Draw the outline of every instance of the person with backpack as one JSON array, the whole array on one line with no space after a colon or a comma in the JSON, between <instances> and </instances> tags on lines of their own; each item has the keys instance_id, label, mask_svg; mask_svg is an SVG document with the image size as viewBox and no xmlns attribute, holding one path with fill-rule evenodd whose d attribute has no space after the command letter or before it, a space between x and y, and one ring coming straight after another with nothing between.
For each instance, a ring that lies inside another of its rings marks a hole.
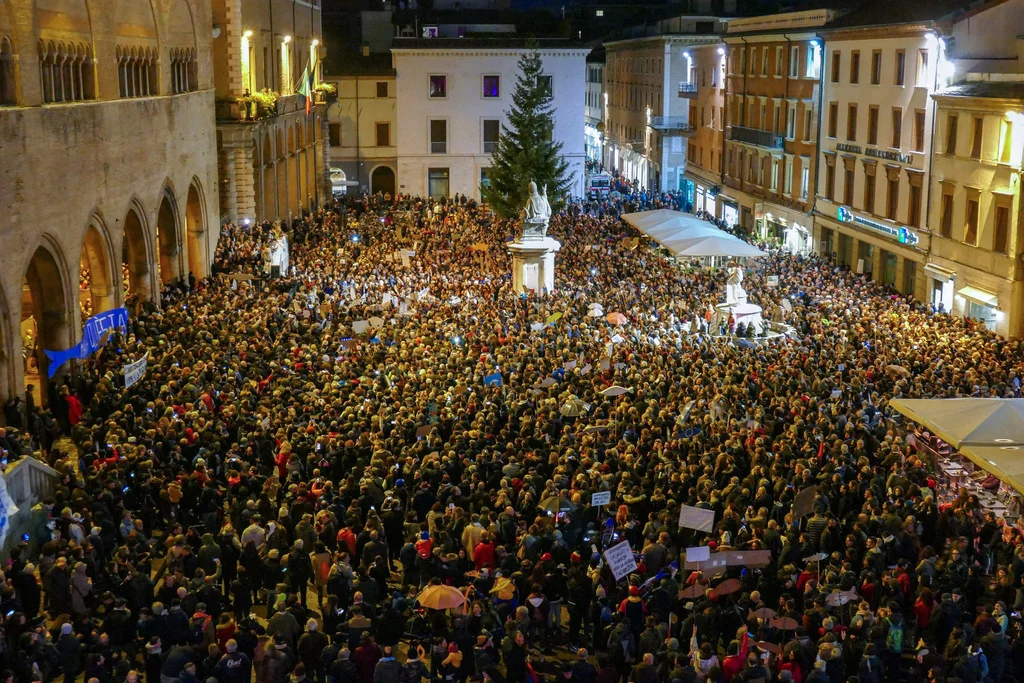
<instances>
[{"instance_id":1,"label":"person with backpack","mask_svg":"<svg viewBox=\"0 0 1024 683\"><path fill-rule=\"evenodd\" d=\"M636 640L623 613L615 613L612 618L612 626L609 633L606 644L613 665L619 672L621 676L627 676L636 658L637 649Z\"/></svg>"},{"instance_id":2,"label":"person with backpack","mask_svg":"<svg viewBox=\"0 0 1024 683\"><path fill-rule=\"evenodd\" d=\"M219 660L214 668L214 675L220 683L250 683L252 669L252 662L246 654L239 652L237 642L233 639L229 639L225 645L226 653Z\"/></svg>"},{"instance_id":3,"label":"person with backpack","mask_svg":"<svg viewBox=\"0 0 1024 683\"><path fill-rule=\"evenodd\" d=\"M905 645L906 631L906 624L899 612L895 608L895 604L890 604L889 613L884 622L886 628L885 643L887 654L886 661L894 676L899 669Z\"/></svg>"},{"instance_id":4,"label":"person with backpack","mask_svg":"<svg viewBox=\"0 0 1024 683\"><path fill-rule=\"evenodd\" d=\"M530 594L527 598L526 605L529 612L530 624L530 631L531 635L536 635L538 643L546 643L548 639L548 620L551 607L547 597L544 595L542 587L538 584L534 584Z\"/></svg>"},{"instance_id":5,"label":"person with backpack","mask_svg":"<svg viewBox=\"0 0 1024 683\"><path fill-rule=\"evenodd\" d=\"M882 683L885 679L885 667L878 655L877 657L875 644L869 642L865 647L861 660L858 667L859 683Z\"/></svg>"},{"instance_id":6,"label":"person with backpack","mask_svg":"<svg viewBox=\"0 0 1024 683\"><path fill-rule=\"evenodd\" d=\"M190 645L200 651L204 650L211 644L216 642L216 635L212 617L206 611L206 606L203 602L196 605L196 610L188 622L188 639Z\"/></svg>"}]
</instances>

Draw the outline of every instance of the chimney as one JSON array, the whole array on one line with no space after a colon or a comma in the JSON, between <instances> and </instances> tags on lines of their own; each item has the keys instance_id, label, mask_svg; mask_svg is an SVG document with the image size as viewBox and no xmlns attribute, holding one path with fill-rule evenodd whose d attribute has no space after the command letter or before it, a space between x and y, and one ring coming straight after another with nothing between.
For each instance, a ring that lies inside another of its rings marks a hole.
<instances>
[{"instance_id":1,"label":"chimney","mask_svg":"<svg viewBox=\"0 0 1024 683\"><path fill-rule=\"evenodd\" d=\"M370 48L369 44L364 43L361 48L361 52L363 57L369 57L370 55Z\"/></svg>"}]
</instances>

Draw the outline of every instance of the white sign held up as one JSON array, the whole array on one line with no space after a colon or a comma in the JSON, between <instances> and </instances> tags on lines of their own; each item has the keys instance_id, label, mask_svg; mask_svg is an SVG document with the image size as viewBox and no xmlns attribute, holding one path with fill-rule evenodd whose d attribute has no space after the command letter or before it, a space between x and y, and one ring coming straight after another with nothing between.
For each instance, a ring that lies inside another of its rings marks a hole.
<instances>
[{"instance_id":1,"label":"white sign held up","mask_svg":"<svg viewBox=\"0 0 1024 683\"><path fill-rule=\"evenodd\" d=\"M125 387L129 388L144 376L147 366L149 351L140 359L132 363L124 365L124 373Z\"/></svg>"},{"instance_id":2,"label":"white sign held up","mask_svg":"<svg viewBox=\"0 0 1024 683\"><path fill-rule=\"evenodd\" d=\"M609 566L616 581L628 575L637 569L637 565L632 550L628 541L624 541L616 545L608 548L604 552L604 557Z\"/></svg>"},{"instance_id":3,"label":"white sign held up","mask_svg":"<svg viewBox=\"0 0 1024 683\"><path fill-rule=\"evenodd\" d=\"M687 528L710 533L713 530L715 513L714 510L707 510L700 508L684 505L682 505L680 514L679 523L680 527Z\"/></svg>"},{"instance_id":4,"label":"white sign held up","mask_svg":"<svg viewBox=\"0 0 1024 683\"><path fill-rule=\"evenodd\" d=\"M611 491L600 491L592 494L591 503L592 506L603 506L609 504L611 501Z\"/></svg>"}]
</instances>

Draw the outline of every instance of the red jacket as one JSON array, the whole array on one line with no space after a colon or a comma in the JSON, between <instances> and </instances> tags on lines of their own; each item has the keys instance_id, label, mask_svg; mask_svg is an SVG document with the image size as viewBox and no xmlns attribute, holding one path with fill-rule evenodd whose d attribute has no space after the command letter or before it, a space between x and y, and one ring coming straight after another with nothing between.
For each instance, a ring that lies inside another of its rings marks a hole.
<instances>
[{"instance_id":1,"label":"red jacket","mask_svg":"<svg viewBox=\"0 0 1024 683\"><path fill-rule=\"evenodd\" d=\"M81 420L83 412L83 408L81 403L74 395L68 395L65 399L68 409L68 419L71 426L77 425Z\"/></svg>"},{"instance_id":2,"label":"red jacket","mask_svg":"<svg viewBox=\"0 0 1024 683\"><path fill-rule=\"evenodd\" d=\"M727 656L722 663L722 671L724 683L731 683L732 679L742 671L746 663L746 659L749 648L749 634L745 633L743 637L740 649L738 654Z\"/></svg>"},{"instance_id":3,"label":"red jacket","mask_svg":"<svg viewBox=\"0 0 1024 683\"><path fill-rule=\"evenodd\" d=\"M485 567L492 568L497 566L495 554L495 546L493 542L486 543L482 542L476 545L473 555L473 560L477 571Z\"/></svg>"}]
</instances>

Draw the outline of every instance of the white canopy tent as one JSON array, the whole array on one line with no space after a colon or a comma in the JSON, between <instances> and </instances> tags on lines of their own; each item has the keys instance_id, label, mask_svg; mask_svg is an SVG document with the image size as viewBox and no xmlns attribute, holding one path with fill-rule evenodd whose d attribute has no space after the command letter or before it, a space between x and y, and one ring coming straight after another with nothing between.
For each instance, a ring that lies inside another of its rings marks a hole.
<instances>
[{"instance_id":1,"label":"white canopy tent","mask_svg":"<svg viewBox=\"0 0 1024 683\"><path fill-rule=\"evenodd\" d=\"M954 398L950 399L894 399L888 404L909 419L920 424L944 441L958 449L967 445L984 446L1024 445L1024 399L974 398Z\"/></svg>"},{"instance_id":2,"label":"white canopy tent","mask_svg":"<svg viewBox=\"0 0 1024 683\"><path fill-rule=\"evenodd\" d=\"M954 398L950 399L894 399L888 404L910 420L919 424L952 446L982 469L995 475L1024 495L1024 399L976 398Z\"/></svg>"},{"instance_id":3,"label":"white canopy tent","mask_svg":"<svg viewBox=\"0 0 1024 683\"><path fill-rule=\"evenodd\" d=\"M664 209L625 214L622 218L639 231L657 242L677 256L705 257L709 256L728 257L759 257L767 254L735 236L718 229L709 223L691 214Z\"/></svg>"}]
</instances>

